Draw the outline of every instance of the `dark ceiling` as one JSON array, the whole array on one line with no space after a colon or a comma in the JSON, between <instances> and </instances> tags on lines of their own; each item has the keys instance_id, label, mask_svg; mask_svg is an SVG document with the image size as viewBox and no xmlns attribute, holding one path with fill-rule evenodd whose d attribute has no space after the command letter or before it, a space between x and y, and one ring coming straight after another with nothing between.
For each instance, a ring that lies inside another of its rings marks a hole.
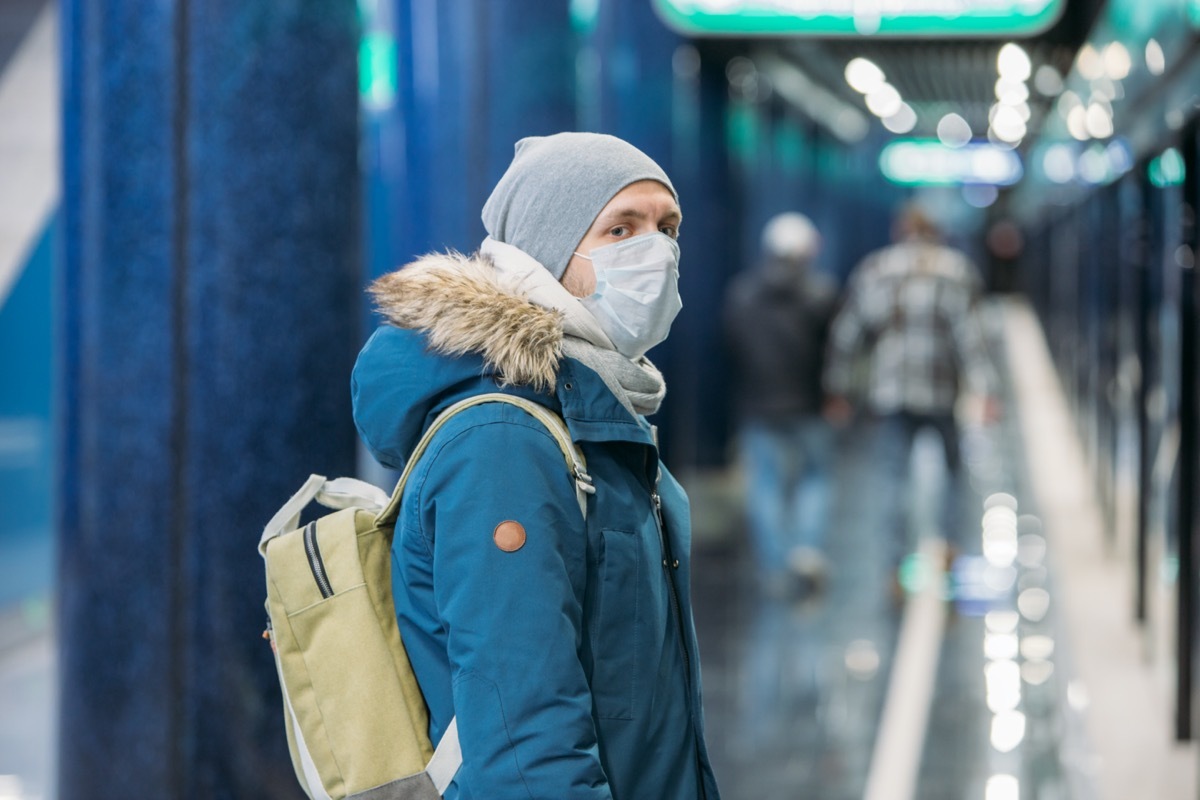
<instances>
[{"instance_id":1,"label":"dark ceiling","mask_svg":"<svg viewBox=\"0 0 1200 800\"><path fill-rule=\"evenodd\" d=\"M935 136L936 125L944 114L954 111L964 117L978 136L988 128L988 113L995 100L997 54L1008 39L894 39L859 37L853 38L815 39L804 38L710 42L702 47L718 56L772 51L801 69L807 76L838 97L867 112L862 97L847 84L844 75L845 65L854 57L864 57L875 63L917 113L918 123L911 136ZM1064 78L1070 71L1076 53L1085 40L1105 0L1068 0L1061 18L1043 33L1017 41L1029 55L1035 72L1041 65L1050 65ZM1054 99L1031 90L1027 141L1033 138Z\"/></svg>"}]
</instances>

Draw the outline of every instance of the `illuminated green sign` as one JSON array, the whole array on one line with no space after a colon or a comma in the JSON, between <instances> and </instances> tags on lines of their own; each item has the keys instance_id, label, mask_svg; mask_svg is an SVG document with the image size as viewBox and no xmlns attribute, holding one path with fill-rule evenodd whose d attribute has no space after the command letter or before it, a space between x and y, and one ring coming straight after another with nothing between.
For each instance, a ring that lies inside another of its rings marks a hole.
<instances>
[{"instance_id":1,"label":"illuminated green sign","mask_svg":"<svg viewBox=\"0 0 1200 800\"><path fill-rule=\"evenodd\" d=\"M837 36L873 35L882 36L1012 36L1033 34L1044 30L1057 21L1065 5L1064 0L653 0L660 17L670 26L686 35L792 35Z\"/></svg>"},{"instance_id":2,"label":"illuminated green sign","mask_svg":"<svg viewBox=\"0 0 1200 800\"><path fill-rule=\"evenodd\" d=\"M1153 185L1160 188L1181 185L1186 177L1186 168L1185 163L1179 151L1174 148L1169 148L1150 162L1147 169L1149 179Z\"/></svg>"},{"instance_id":3,"label":"illuminated green sign","mask_svg":"<svg viewBox=\"0 0 1200 800\"><path fill-rule=\"evenodd\" d=\"M880 167L885 177L893 183L915 186L978 184L1004 186L1014 184L1024 175L1021 160L1016 151L987 143L972 143L956 148L948 147L936 139L898 139L886 146L880 154Z\"/></svg>"},{"instance_id":4,"label":"illuminated green sign","mask_svg":"<svg viewBox=\"0 0 1200 800\"><path fill-rule=\"evenodd\" d=\"M389 108L395 103L398 82L397 73L397 51L395 39L388 33L379 31L366 34L361 40L359 47L359 87L361 103L369 110L377 111Z\"/></svg>"}]
</instances>

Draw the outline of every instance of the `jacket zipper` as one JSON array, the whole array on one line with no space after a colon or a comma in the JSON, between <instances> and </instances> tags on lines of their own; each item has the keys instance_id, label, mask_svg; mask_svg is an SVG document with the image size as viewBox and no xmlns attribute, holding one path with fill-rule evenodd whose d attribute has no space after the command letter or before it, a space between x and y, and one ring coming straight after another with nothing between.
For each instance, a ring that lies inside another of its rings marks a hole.
<instances>
[{"instance_id":1,"label":"jacket zipper","mask_svg":"<svg viewBox=\"0 0 1200 800\"><path fill-rule=\"evenodd\" d=\"M679 561L673 557L663 518L661 497L655 490L651 496L654 506L655 516L659 531L664 555L662 563L668 585L677 626L678 641L685 664L686 676L690 699L690 658L684 641L682 621L682 609L674 582L670 570L677 570L679 566Z\"/></svg>"},{"instance_id":2,"label":"jacket zipper","mask_svg":"<svg viewBox=\"0 0 1200 800\"><path fill-rule=\"evenodd\" d=\"M323 598L331 597L334 593L321 554L316 537L316 522L310 522L304 532L304 542L305 550L313 576Z\"/></svg>"},{"instance_id":3,"label":"jacket zipper","mask_svg":"<svg viewBox=\"0 0 1200 800\"><path fill-rule=\"evenodd\" d=\"M691 702L691 670L690 659L684 639L681 606L671 572L679 568L679 560L674 558L666 531L661 498L656 489L651 495L664 556L662 562L674 612L677 630L677 639L685 665L685 676L690 706ZM701 800L707 797L704 782L704 775L699 750L699 743L695 742L697 778Z\"/></svg>"}]
</instances>

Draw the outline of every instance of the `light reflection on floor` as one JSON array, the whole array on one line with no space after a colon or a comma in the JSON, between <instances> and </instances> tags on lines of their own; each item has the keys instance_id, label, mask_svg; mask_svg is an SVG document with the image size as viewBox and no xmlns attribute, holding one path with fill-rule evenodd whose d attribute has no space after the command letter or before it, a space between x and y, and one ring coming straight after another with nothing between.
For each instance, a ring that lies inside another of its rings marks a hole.
<instances>
[{"instance_id":1,"label":"light reflection on floor","mask_svg":"<svg viewBox=\"0 0 1200 800\"><path fill-rule=\"evenodd\" d=\"M862 800L892 667L901 609L892 604L878 517L862 487L870 486L870 430L865 427L844 433L838 465L838 495L827 549L835 571L823 597L801 601L775 599L759 591L744 532L705 542L695 555L693 589L703 668L709 746L723 794L733 800L760 797ZM997 427L971 426L964 435L964 456L969 468L979 541L977 551L958 558L945 592L950 610L937 658L939 663L914 796L923 800L1063 800L1070 796L1063 766L1065 690L1056 671L1052 580L1044 562L1046 544L1030 502L1014 407L1008 402L1009 414ZM928 533L939 477L926 461L932 449L914 454L914 524ZM917 581L941 574L935 567Z\"/></svg>"}]
</instances>

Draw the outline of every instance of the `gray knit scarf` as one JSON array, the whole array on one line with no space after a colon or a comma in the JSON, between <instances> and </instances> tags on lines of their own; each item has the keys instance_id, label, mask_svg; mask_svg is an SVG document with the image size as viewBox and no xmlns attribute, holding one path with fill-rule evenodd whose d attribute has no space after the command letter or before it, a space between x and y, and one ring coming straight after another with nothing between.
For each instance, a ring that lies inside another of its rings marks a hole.
<instances>
[{"instance_id":1,"label":"gray knit scarf","mask_svg":"<svg viewBox=\"0 0 1200 800\"><path fill-rule=\"evenodd\" d=\"M588 310L557 281L542 265L518 248L487 237L480 250L492 259L499 273L533 303L562 312L564 330L563 353L595 371L614 395L633 416L657 413L667 390L662 375L646 357L632 360L617 352Z\"/></svg>"},{"instance_id":2,"label":"gray knit scarf","mask_svg":"<svg viewBox=\"0 0 1200 800\"><path fill-rule=\"evenodd\" d=\"M644 355L634 362L615 350L599 347L583 339L568 333L563 339L563 351L566 356L576 359L596 372L625 408L633 414L649 415L658 411L666 392L665 382L656 367Z\"/></svg>"}]
</instances>

